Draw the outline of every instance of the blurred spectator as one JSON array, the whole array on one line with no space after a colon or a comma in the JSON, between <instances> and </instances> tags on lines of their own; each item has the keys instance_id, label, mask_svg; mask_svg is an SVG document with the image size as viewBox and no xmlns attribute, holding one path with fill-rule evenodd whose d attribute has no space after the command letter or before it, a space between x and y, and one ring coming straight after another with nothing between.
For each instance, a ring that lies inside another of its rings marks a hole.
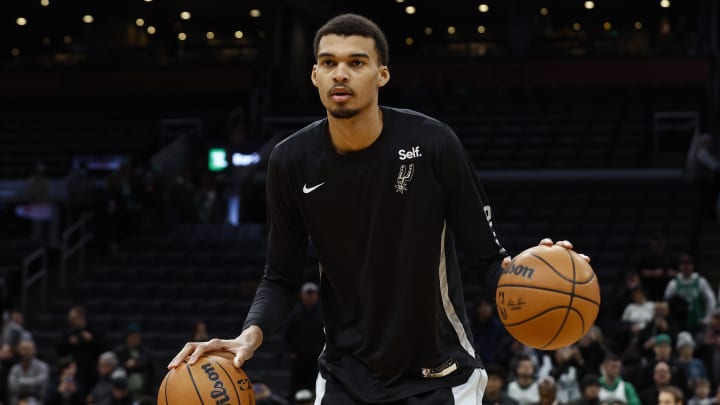
<instances>
[{"instance_id":1,"label":"blurred spectator","mask_svg":"<svg viewBox=\"0 0 720 405\"><path fill-rule=\"evenodd\" d=\"M650 404L657 400L660 390L670 385L671 375L670 366L665 361L660 361L655 364L653 376L653 385L641 391L639 395L640 399L643 404Z\"/></svg>"},{"instance_id":2,"label":"blurred spectator","mask_svg":"<svg viewBox=\"0 0 720 405\"><path fill-rule=\"evenodd\" d=\"M715 206L718 199L718 192L720 188L718 184L718 172L720 172L720 161L713 155L712 150L714 140L710 134L704 133L694 140L689 151L688 168L689 174L695 179L701 198L701 213L704 219L717 219L715 211Z\"/></svg>"},{"instance_id":3,"label":"blurred spectator","mask_svg":"<svg viewBox=\"0 0 720 405\"><path fill-rule=\"evenodd\" d=\"M196 342L201 342L209 340L206 324L204 321L196 321L194 325L193 324L193 329L191 341Z\"/></svg>"},{"instance_id":4,"label":"blurred spectator","mask_svg":"<svg viewBox=\"0 0 720 405\"><path fill-rule=\"evenodd\" d=\"M143 394L152 394L154 377L154 365L151 350L142 344L141 326L136 323L131 323L127 328L125 340L125 344L115 348L114 352L117 357L119 364L124 368L127 373L126 387L132 398L138 398Z\"/></svg>"},{"instance_id":5,"label":"blurred spectator","mask_svg":"<svg viewBox=\"0 0 720 405\"><path fill-rule=\"evenodd\" d=\"M540 405L558 405L559 403L557 399L557 389L555 381L552 377L548 376L541 379L538 385L538 390L540 399L538 403Z\"/></svg>"},{"instance_id":6,"label":"blurred spectator","mask_svg":"<svg viewBox=\"0 0 720 405\"><path fill-rule=\"evenodd\" d=\"M663 299L663 291L669 281L677 274L677 270L673 266L671 254L667 250L666 238L664 234L658 231L649 238L649 243L648 250L640 256L638 266L640 273L642 285L645 287L649 300L654 301L659 301Z\"/></svg>"},{"instance_id":7,"label":"blurred spectator","mask_svg":"<svg viewBox=\"0 0 720 405\"><path fill-rule=\"evenodd\" d=\"M125 374L121 372L115 372L111 377L111 385L112 383L111 394L112 396L111 405L129 405L133 404L133 400L130 393L128 386L128 381Z\"/></svg>"},{"instance_id":8,"label":"blurred spectator","mask_svg":"<svg viewBox=\"0 0 720 405\"><path fill-rule=\"evenodd\" d=\"M666 334L670 336L677 336L680 328L676 320L670 316L669 310L669 306L667 302L662 301L655 303L653 320L647 324L638 336L638 342L643 344L643 350L647 351L651 351L654 346L654 336L661 334Z\"/></svg>"},{"instance_id":9,"label":"blurred spectator","mask_svg":"<svg viewBox=\"0 0 720 405\"><path fill-rule=\"evenodd\" d=\"M24 317L22 312L18 310L12 310L9 315L9 319L3 328L2 335L2 345L5 346L14 353L17 349L18 344L23 340L32 340L32 334L24 328Z\"/></svg>"},{"instance_id":10,"label":"blurred spectator","mask_svg":"<svg viewBox=\"0 0 720 405\"><path fill-rule=\"evenodd\" d=\"M701 359L705 362L706 369L712 382L720 380L720 307L712 313L710 321L698 335L698 344L697 357Z\"/></svg>"},{"instance_id":11,"label":"blurred spectator","mask_svg":"<svg viewBox=\"0 0 720 405\"><path fill-rule=\"evenodd\" d=\"M655 337L654 341L655 343L653 349L654 353L654 357L648 361L640 372L638 383L638 389L641 391L656 385L656 365L661 362L667 363L670 369L671 380L671 384L679 387L684 390L687 390L687 384L688 378L683 368L678 365L677 361L673 358L672 341L670 336L666 334L660 334Z\"/></svg>"},{"instance_id":12,"label":"blurred spectator","mask_svg":"<svg viewBox=\"0 0 720 405\"><path fill-rule=\"evenodd\" d=\"M77 379L77 366L73 359L69 357L59 359L58 363L59 375L56 381L50 385L50 389L47 401L48 405L81 405L85 404L85 395L84 390Z\"/></svg>"},{"instance_id":13,"label":"blurred spectator","mask_svg":"<svg viewBox=\"0 0 720 405\"><path fill-rule=\"evenodd\" d=\"M701 379L707 379L708 375L704 363L700 360L694 357L695 343L692 336L689 332L683 331L678 334L677 339L676 348L678 352L678 366L683 369L688 379L687 385L691 390L694 386L695 382Z\"/></svg>"},{"instance_id":14,"label":"blurred spectator","mask_svg":"<svg viewBox=\"0 0 720 405\"><path fill-rule=\"evenodd\" d=\"M315 283L309 282L303 285L301 289L301 302L295 306L288 319L288 324L285 335L291 360L291 393L306 389L314 390L317 374L318 358L324 346L324 335L322 314L318 298L318 287Z\"/></svg>"},{"instance_id":15,"label":"blurred spectator","mask_svg":"<svg viewBox=\"0 0 720 405\"><path fill-rule=\"evenodd\" d=\"M660 389L657 399L657 405L683 405L684 397L683 391L678 388L673 386L667 386ZM655 402L647 402L648 404Z\"/></svg>"},{"instance_id":16,"label":"blurred spectator","mask_svg":"<svg viewBox=\"0 0 720 405\"><path fill-rule=\"evenodd\" d=\"M118 366L118 359L114 352L104 352L98 357L97 364L98 378L97 383L92 389L86 399L87 404L92 405L110 405L113 400L113 379L125 378L126 374L124 370Z\"/></svg>"},{"instance_id":17,"label":"blurred spectator","mask_svg":"<svg viewBox=\"0 0 720 405\"><path fill-rule=\"evenodd\" d=\"M620 377L622 366L620 358L616 354L609 353L605 358L601 367L603 376L600 379L600 383L599 398L601 403L610 404L614 404L641 405L640 401L634 386L629 382L625 381Z\"/></svg>"},{"instance_id":18,"label":"blurred spectator","mask_svg":"<svg viewBox=\"0 0 720 405\"><path fill-rule=\"evenodd\" d=\"M713 405L717 404L717 398L710 397L711 390L711 386L709 380L705 379L700 379L696 381L694 388L694 394L690 400L688 401L688 405Z\"/></svg>"},{"instance_id":19,"label":"blurred spectator","mask_svg":"<svg viewBox=\"0 0 720 405\"><path fill-rule=\"evenodd\" d=\"M654 309L655 303L647 300L645 290L639 285L632 290L632 302L628 304L624 311L621 319L627 326L630 332L630 341L632 345L637 341L639 334L654 317Z\"/></svg>"},{"instance_id":20,"label":"blurred spectator","mask_svg":"<svg viewBox=\"0 0 720 405\"><path fill-rule=\"evenodd\" d=\"M611 293L611 299L606 303L604 303L606 308L608 308L608 316L613 319L620 319L622 316L625 309L632 301L632 294L635 289L641 285L640 275L634 271L629 271L626 275L623 285L615 289ZM666 284L665 284L660 288L664 288Z\"/></svg>"},{"instance_id":21,"label":"blurred spectator","mask_svg":"<svg viewBox=\"0 0 720 405\"><path fill-rule=\"evenodd\" d=\"M10 370L8 378L8 383L9 405L18 405L19 399L23 397L31 398L39 403L43 403L49 378L49 366L44 362L35 358L36 350L35 343L31 340L22 340L18 346L18 352L20 356L20 362L14 365Z\"/></svg>"},{"instance_id":22,"label":"blurred spectator","mask_svg":"<svg viewBox=\"0 0 720 405\"><path fill-rule=\"evenodd\" d=\"M297 391L294 396L294 405L313 405L315 398L313 392L307 389L302 389L304 390Z\"/></svg>"},{"instance_id":23,"label":"blurred spectator","mask_svg":"<svg viewBox=\"0 0 720 405\"><path fill-rule=\"evenodd\" d=\"M531 358L527 356L521 356L518 359L515 369L513 381L509 383L507 393L509 397L517 402L521 405L525 405L538 403L540 400L538 384L535 377L535 367Z\"/></svg>"},{"instance_id":24,"label":"blurred spectator","mask_svg":"<svg viewBox=\"0 0 720 405\"><path fill-rule=\"evenodd\" d=\"M203 223L210 223L212 219L217 198L216 183L215 179L212 173L205 173L202 182L201 187L199 188L195 197L195 206L198 219Z\"/></svg>"},{"instance_id":25,"label":"blurred spectator","mask_svg":"<svg viewBox=\"0 0 720 405\"><path fill-rule=\"evenodd\" d=\"M682 254L679 259L678 267L680 272L674 279L669 282L665 290L665 299L667 300L675 296L681 297L687 301L689 305L689 310L686 329L694 332L698 330L699 325L707 323L716 305L714 293L706 279L694 271L694 264L692 258L689 254Z\"/></svg>"},{"instance_id":26,"label":"blurred spectator","mask_svg":"<svg viewBox=\"0 0 720 405\"><path fill-rule=\"evenodd\" d=\"M581 398L579 382L585 374L584 361L577 347L575 345L556 350L554 354L555 366L549 374L554 379L556 388L556 396L559 403L566 404Z\"/></svg>"},{"instance_id":27,"label":"blurred spectator","mask_svg":"<svg viewBox=\"0 0 720 405\"><path fill-rule=\"evenodd\" d=\"M497 361L496 357L499 347L509 344L510 337L507 331L498 318L492 302L486 298L482 298L475 307L475 314L471 318L471 330L474 338L475 348L484 362L493 363Z\"/></svg>"},{"instance_id":28,"label":"blurred spectator","mask_svg":"<svg viewBox=\"0 0 720 405\"><path fill-rule=\"evenodd\" d=\"M581 394L581 398L577 400L570 403L572 405L599 405L600 403L599 397L600 385L599 379L600 377L596 374L586 374L580 382Z\"/></svg>"},{"instance_id":29,"label":"blurred spectator","mask_svg":"<svg viewBox=\"0 0 720 405\"><path fill-rule=\"evenodd\" d=\"M507 377L507 371L501 366L494 364L489 364L486 368L488 379L482 402L483 405L517 405L517 402L506 395L504 388Z\"/></svg>"},{"instance_id":30,"label":"blurred spectator","mask_svg":"<svg viewBox=\"0 0 720 405\"><path fill-rule=\"evenodd\" d=\"M585 369L591 372L598 372L606 354L607 350L605 346L602 331L598 326L594 325L590 329L586 335L581 338L577 345L580 355L583 359L585 364Z\"/></svg>"},{"instance_id":31,"label":"blurred spectator","mask_svg":"<svg viewBox=\"0 0 720 405\"><path fill-rule=\"evenodd\" d=\"M78 379L83 387L94 387L97 380L97 371L96 367L98 356L104 349L104 344L101 335L97 332L88 327L86 310L80 306L75 306L70 309L68 313L68 322L69 328L64 332L63 339L57 349L58 357L63 357L70 356L76 361L78 372Z\"/></svg>"}]
</instances>

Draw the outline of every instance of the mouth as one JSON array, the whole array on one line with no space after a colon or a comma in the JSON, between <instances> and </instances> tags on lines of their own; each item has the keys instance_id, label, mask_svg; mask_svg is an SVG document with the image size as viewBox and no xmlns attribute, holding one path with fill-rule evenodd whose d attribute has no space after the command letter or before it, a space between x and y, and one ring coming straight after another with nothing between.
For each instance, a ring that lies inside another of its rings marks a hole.
<instances>
[{"instance_id":1,"label":"mouth","mask_svg":"<svg viewBox=\"0 0 720 405\"><path fill-rule=\"evenodd\" d=\"M333 100L337 102L343 102L348 100L352 95L352 91L350 89L343 87L339 86L334 88L330 90L330 95Z\"/></svg>"}]
</instances>

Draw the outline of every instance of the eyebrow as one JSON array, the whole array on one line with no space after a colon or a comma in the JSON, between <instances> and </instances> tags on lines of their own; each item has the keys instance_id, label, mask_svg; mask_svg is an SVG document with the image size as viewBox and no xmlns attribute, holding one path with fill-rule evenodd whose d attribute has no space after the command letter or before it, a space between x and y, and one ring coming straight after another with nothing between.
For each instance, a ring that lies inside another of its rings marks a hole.
<instances>
[{"instance_id":1,"label":"eyebrow","mask_svg":"<svg viewBox=\"0 0 720 405\"><path fill-rule=\"evenodd\" d=\"M357 57L370 59L370 56L366 53L354 53L349 55L351 56L349 57L359 58ZM335 57L335 55L331 53L325 52L318 54L318 58L325 57Z\"/></svg>"}]
</instances>

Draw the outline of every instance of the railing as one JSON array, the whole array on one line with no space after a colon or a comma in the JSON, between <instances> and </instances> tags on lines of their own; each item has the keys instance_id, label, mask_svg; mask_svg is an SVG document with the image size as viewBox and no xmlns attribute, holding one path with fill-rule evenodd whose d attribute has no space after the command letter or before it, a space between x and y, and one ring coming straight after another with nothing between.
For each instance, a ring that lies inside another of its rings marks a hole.
<instances>
[{"instance_id":1,"label":"railing","mask_svg":"<svg viewBox=\"0 0 720 405\"><path fill-rule=\"evenodd\" d=\"M94 232L86 227L93 218L93 213L83 213L76 222L63 232L61 242L60 270L59 278L60 276L59 285L62 290L66 289L67 271L67 265L70 258L78 253L78 263L77 267L80 272L84 272L85 260L85 246L94 236ZM75 242L71 244L71 239L78 234Z\"/></svg>"},{"instance_id":2,"label":"railing","mask_svg":"<svg viewBox=\"0 0 720 405\"><path fill-rule=\"evenodd\" d=\"M42 305L45 305L47 292L47 279L48 255L45 248L39 248L23 260L21 274L22 280L21 303L22 312L27 313L27 308L28 292L29 288L39 281L42 283L42 293L40 298ZM40 260L40 268L31 274L31 265Z\"/></svg>"}]
</instances>

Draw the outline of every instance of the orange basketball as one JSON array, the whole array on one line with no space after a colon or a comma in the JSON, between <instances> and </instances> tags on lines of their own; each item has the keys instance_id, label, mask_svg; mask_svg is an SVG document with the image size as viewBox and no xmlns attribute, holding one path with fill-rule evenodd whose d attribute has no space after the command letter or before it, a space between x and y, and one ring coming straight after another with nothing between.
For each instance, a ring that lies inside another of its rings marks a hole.
<instances>
[{"instance_id":1,"label":"orange basketball","mask_svg":"<svg viewBox=\"0 0 720 405\"><path fill-rule=\"evenodd\" d=\"M501 321L512 336L525 345L542 350L553 350L573 344L586 334L596 319L600 304L600 293L597 278L591 266L573 251L555 245L551 247L541 245L526 250L515 257L499 278L496 295L496 303Z\"/></svg>"},{"instance_id":2,"label":"orange basketball","mask_svg":"<svg viewBox=\"0 0 720 405\"><path fill-rule=\"evenodd\" d=\"M232 360L218 354L201 357L194 365L190 366L186 363L172 369L167 373L160 386L157 399L157 405L246 405L255 404L254 392L247 376L244 372L234 367Z\"/></svg>"}]
</instances>

